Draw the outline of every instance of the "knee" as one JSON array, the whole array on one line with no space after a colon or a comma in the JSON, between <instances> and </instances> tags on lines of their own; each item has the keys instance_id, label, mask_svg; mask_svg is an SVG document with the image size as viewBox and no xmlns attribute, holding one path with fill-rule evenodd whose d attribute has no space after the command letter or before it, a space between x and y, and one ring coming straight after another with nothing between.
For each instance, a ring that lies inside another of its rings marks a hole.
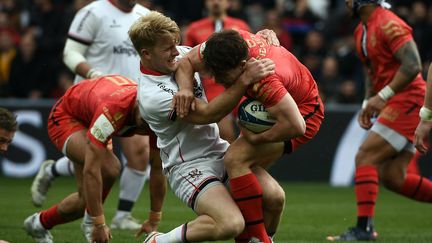
<instances>
[{"instance_id":1,"label":"knee","mask_svg":"<svg viewBox=\"0 0 432 243\"><path fill-rule=\"evenodd\" d=\"M279 184L277 187L273 188L271 192L268 194L267 198L264 198L264 205L265 209L270 211L272 212L279 213L283 212L285 204L285 193L281 186Z\"/></svg>"},{"instance_id":2,"label":"knee","mask_svg":"<svg viewBox=\"0 0 432 243\"><path fill-rule=\"evenodd\" d=\"M404 180L404 174L403 169L399 170L399 168L392 167L387 165L386 169L381 170L380 173L380 179L383 185L388 189L397 192L403 186Z\"/></svg>"},{"instance_id":3,"label":"knee","mask_svg":"<svg viewBox=\"0 0 432 243\"><path fill-rule=\"evenodd\" d=\"M107 163L103 166L102 171L103 179L107 181L111 181L116 180L120 173L120 162L116 159L114 159Z\"/></svg>"},{"instance_id":4,"label":"knee","mask_svg":"<svg viewBox=\"0 0 432 243\"><path fill-rule=\"evenodd\" d=\"M219 222L217 222L217 224L215 228L215 236L216 234L215 240L226 240L234 238L238 235L243 232L245 225L245 223L242 215L240 213L238 216L234 216L230 215Z\"/></svg>"},{"instance_id":5,"label":"knee","mask_svg":"<svg viewBox=\"0 0 432 243\"><path fill-rule=\"evenodd\" d=\"M355 157L356 168L357 167L364 165L368 165L372 162L371 159L369 151L365 150L364 148L360 147Z\"/></svg>"}]
</instances>

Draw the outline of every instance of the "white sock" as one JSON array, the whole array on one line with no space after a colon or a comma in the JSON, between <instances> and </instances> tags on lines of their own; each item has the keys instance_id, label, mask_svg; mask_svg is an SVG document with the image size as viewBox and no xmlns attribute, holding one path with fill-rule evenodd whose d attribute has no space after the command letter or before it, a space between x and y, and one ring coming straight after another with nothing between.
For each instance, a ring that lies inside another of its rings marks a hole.
<instances>
[{"instance_id":1,"label":"white sock","mask_svg":"<svg viewBox=\"0 0 432 243\"><path fill-rule=\"evenodd\" d=\"M183 229L185 225L186 224L181 225L167 233L160 235L155 238L156 243L182 243L184 242L182 238L183 230Z\"/></svg>"},{"instance_id":2,"label":"white sock","mask_svg":"<svg viewBox=\"0 0 432 243\"><path fill-rule=\"evenodd\" d=\"M74 167L72 162L65 156L56 161L54 165L55 168L54 169L57 173L58 175L63 176L74 176Z\"/></svg>"},{"instance_id":3,"label":"white sock","mask_svg":"<svg viewBox=\"0 0 432 243\"><path fill-rule=\"evenodd\" d=\"M35 222L34 227L35 225L36 229L41 229L46 230L42 224L40 220L41 213L38 213L37 218L38 219L33 222Z\"/></svg>"},{"instance_id":4,"label":"white sock","mask_svg":"<svg viewBox=\"0 0 432 243\"><path fill-rule=\"evenodd\" d=\"M125 166L121 176L120 181L119 208L116 213L115 218L119 218L129 214L132 209L133 204L137 201L147 178L146 171L139 171L135 169Z\"/></svg>"}]
</instances>

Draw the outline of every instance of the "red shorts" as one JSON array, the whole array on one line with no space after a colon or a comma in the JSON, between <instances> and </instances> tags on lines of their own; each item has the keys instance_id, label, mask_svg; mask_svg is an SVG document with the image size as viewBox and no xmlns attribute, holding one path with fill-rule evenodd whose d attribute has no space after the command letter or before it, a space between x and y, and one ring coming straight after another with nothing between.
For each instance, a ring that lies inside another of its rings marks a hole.
<instances>
[{"instance_id":1,"label":"red shorts","mask_svg":"<svg viewBox=\"0 0 432 243\"><path fill-rule=\"evenodd\" d=\"M87 130L88 128L68 114L64 110L62 103L62 99L60 99L54 106L51 111L48 120L48 134L51 140L58 149L62 152L64 144L69 137L74 133L80 130Z\"/></svg>"},{"instance_id":2,"label":"red shorts","mask_svg":"<svg viewBox=\"0 0 432 243\"><path fill-rule=\"evenodd\" d=\"M225 91L225 88L221 85L215 82L214 79L210 78L203 78L202 80L204 89L208 102L209 102L219 95L220 94ZM232 113L235 119L236 118L237 118L238 111L238 107L242 101L243 101L247 98L243 96L239 103L234 109Z\"/></svg>"},{"instance_id":3,"label":"red shorts","mask_svg":"<svg viewBox=\"0 0 432 243\"><path fill-rule=\"evenodd\" d=\"M395 96L388 101L378 117L377 122L378 122L392 129L408 139L408 140L413 143L414 133L418 124L420 120L419 115L419 111L423 103L424 97L420 95L413 93L402 93Z\"/></svg>"},{"instance_id":4,"label":"red shorts","mask_svg":"<svg viewBox=\"0 0 432 243\"><path fill-rule=\"evenodd\" d=\"M299 105L298 107L305 121L306 125L306 130L304 136L294 138L290 140L292 147L291 151L284 151L287 152L291 152L296 150L300 145L304 144L313 138L317 134L324 119L324 106L321 99L318 96L313 103L308 103Z\"/></svg>"}]
</instances>

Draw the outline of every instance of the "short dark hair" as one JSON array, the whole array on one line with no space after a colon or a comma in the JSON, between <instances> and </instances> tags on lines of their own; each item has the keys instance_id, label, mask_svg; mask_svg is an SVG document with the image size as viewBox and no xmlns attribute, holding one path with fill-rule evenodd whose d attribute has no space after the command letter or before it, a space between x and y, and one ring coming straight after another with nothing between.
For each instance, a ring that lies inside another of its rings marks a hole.
<instances>
[{"instance_id":1,"label":"short dark hair","mask_svg":"<svg viewBox=\"0 0 432 243\"><path fill-rule=\"evenodd\" d=\"M15 132L16 131L18 127L16 117L13 113L6 109L0 107L0 128L11 132Z\"/></svg>"},{"instance_id":2,"label":"short dark hair","mask_svg":"<svg viewBox=\"0 0 432 243\"><path fill-rule=\"evenodd\" d=\"M204 50L202 55L203 57L204 64L206 67L215 77L222 76L228 71L236 67L244 60L248 59L248 47L246 42L240 35L237 31L233 30L223 30L223 31L212 34L206 42Z\"/></svg>"}]
</instances>

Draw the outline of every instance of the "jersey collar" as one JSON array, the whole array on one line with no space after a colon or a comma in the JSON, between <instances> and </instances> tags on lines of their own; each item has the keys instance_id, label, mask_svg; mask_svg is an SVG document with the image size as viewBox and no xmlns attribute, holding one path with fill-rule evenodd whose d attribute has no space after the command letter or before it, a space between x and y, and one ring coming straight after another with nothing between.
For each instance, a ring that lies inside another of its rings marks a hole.
<instances>
[{"instance_id":1,"label":"jersey collar","mask_svg":"<svg viewBox=\"0 0 432 243\"><path fill-rule=\"evenodd\" d=\"M376 11L373 11L368 20L368 23L371 23L372 22L381 15L382 11L385 10L385 9L379 6L377 6L375 10Z\"/></svg>"},{"instance_id":2,"label":"jersey collar","mask_svg":"<svg viewBox=\"0 0 432 243\"><path fill-rule=\"evenodd\" d=\"M141 73L148 75L159 76L163 76L165 75L161 73L156 71L145 68L141 63L140 65L140 69Z\"/></svg>"},{"instance_id":3,"label":"jersey collar","mask_svg":"<svg viewBox=\"0 0 432 243\"><path fill-rule=\"evenodd\" d=\"M116 0L108 0L114 7L125 13L129 13L132 12L132 9L128 10L125 9L120 7L115 1Z\"/></svg>"}]
</instances>

